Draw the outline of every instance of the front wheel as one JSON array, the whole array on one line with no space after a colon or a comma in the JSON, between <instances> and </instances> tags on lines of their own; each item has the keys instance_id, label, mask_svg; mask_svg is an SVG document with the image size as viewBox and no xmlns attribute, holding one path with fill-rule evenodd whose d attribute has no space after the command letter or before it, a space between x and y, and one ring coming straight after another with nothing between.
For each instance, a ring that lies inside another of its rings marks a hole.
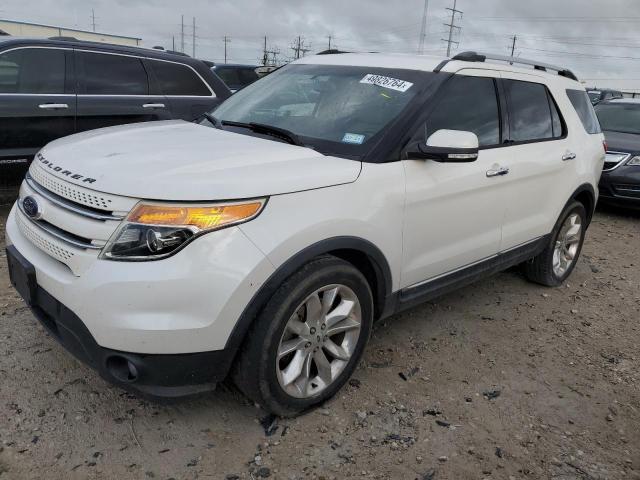
<instances>
[{"instance_id":1,"label":"front wheel","mask_svg":"<svg viewBox=\"0 0 640 480\"><path fill-rule=\"evenodd\" d=\"M249 333L234 369L234 382L245 394L266 409L281 416L295 415L333 396L350 377L361 357L370 334L373 320L373 300L370 288L364 276L352 265L335 257L324 256L310 262L286 280L263 309Z\"/></svg>"},{"instance_id":2,"label":"front wheel","mask_svg":"<svg viewBox=\"0 0 640 480\"><path fill-rule=\"evenodd\" d=\"M581 202L573 201L561 214L554 228L549 243L543 252L523 265L525 276L532 281L547 286L557 286L561 284L570 276L579 258L585 237L587 222L586 210Z\"/></svg>"}]
</instances>

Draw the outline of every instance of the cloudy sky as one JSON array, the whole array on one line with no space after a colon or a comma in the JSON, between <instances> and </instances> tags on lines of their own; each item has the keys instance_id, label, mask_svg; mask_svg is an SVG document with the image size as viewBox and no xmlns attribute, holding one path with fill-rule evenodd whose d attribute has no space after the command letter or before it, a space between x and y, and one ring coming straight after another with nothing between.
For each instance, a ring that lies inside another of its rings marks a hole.
<instances>
[{"instance_id":1,"label":"cloudy sky","mask_svg":"<svg viewBox=\"0 0 640 480\"><path fill-rule=\"evenodd\" d=\"M196 52L198 57L220 62L224 57L224 36L229 36L228 61L240 63L256 63L261 55L265 34L269 49L279 49L279 59L291 58L294 39L300 35L311 53L327 48L331 35L333 47L348 50L414 52L418 49L424 0L296 0L193 0L178 2L171 0L5 0L0 3L0 18L34 22L91 30L91 10L95 11L97 31L141 37L145 46L162 45L170 49L174 40L177 49L181 49L181 15L185 17L185 52L192 53L192 19L196 16ZM457 6L464 14L456 16L456 23L463 28L453 38L459 42L455 50L478 50L510 55L513 34L517 36L515 55L565 65L573 70L589 84L612 85L640 90L640 0L457 0ZM445 55L447 30L443 23L449 23L452 0L430 0L425 53Z\"/></svg>"}]
</instances>

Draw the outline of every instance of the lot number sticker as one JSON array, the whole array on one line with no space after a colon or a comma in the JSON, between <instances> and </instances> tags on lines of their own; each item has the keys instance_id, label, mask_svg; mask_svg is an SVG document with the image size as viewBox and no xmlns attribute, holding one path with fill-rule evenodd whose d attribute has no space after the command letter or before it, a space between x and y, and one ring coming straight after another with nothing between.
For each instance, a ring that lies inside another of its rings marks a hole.
<instances>
[{"instance_id":1,"label":"lot number sticker","mask_svg":"<svg viewBox=\"0 0 640 480\"><path fill-rule=\"evenodd\" d=\"M345 134L342 140L343 143L357 144L361 144L364 142L365 136L365 135L350 133L345 133Z\"/></svg>"},{"instance_id":2,"label":"lot number sticker","mask_svg":"<svg viewBox=\"0 0 640 480\"><path fill-rule=\"evenodd\" d=\"M402 80L384 76L380 75L371 74L367 74L360 82L360 83L376 85L382 87L393 90L401 92L406 92L413 84L413 83Z\"/></svg>"}]
</instances>

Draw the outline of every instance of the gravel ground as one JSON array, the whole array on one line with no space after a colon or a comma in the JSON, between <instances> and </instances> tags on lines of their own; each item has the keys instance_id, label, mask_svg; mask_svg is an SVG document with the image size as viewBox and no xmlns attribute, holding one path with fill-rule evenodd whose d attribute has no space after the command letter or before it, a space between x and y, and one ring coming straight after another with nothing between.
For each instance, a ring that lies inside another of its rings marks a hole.
<instances>
[{"instance_id":1,"label":"gravel ground","mask_svg":"<svg viewBox=\"0 0 640 480\"><path fill-rule=\"evenodd\" d=\"M352 477L388 479L640 479L640 215L600 209L591 225L581 260L568 284L554 290L527 283L514 269L380 323L375 330L364 360L349 383L336 397L321 408L296 419L271 419L233 390L223 385L212 395L160 404L144 401L107 384L92 371L77 362L43 331L9 284L3 249L0 258L0 479L196 479L306 478L339 479ZM0 208L0 227L3 232L7 208Z\"/></svg>"}]
</instances>

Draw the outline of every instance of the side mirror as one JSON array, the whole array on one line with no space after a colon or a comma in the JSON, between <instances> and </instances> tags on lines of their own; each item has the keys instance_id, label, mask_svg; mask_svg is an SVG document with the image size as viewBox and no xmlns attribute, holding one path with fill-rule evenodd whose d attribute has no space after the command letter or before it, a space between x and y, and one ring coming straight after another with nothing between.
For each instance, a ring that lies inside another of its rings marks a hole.
<instances>
[{"instance_id":1,"label":"side mirror","mask_svg":"<svg viewBox=\"0 0 640 480\"><path fill-rule=\"evenodd\" d=\"M405 151L406 155L408 159L428 159L440 162L456 162L461 163L474 161L478 158L479 150L479 142L475 133L463 131L441 129L432 134L426 142L415 142L409 145Z\"/></svg>"}]
</instances>

